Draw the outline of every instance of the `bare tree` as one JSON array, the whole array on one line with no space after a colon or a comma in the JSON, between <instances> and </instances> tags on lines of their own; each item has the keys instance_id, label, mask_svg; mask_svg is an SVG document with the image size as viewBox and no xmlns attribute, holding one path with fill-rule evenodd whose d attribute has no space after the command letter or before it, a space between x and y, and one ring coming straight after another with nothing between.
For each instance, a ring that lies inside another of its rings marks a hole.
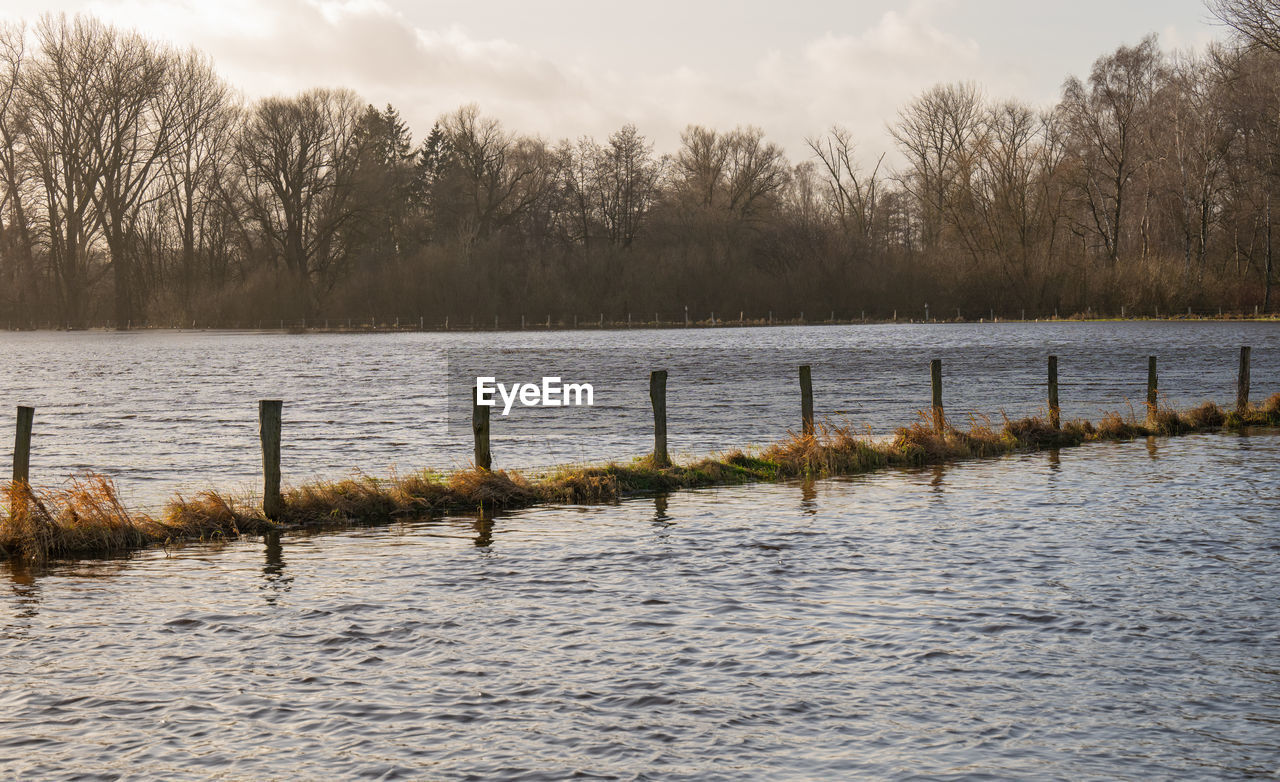
<instances>
[{"instance_id":1,"label":"bare tree","mask_svg":"<svg viewBox=\"0 0 1280 782\"><path fill-rule=\"evenodd\" d=\"M1253 45L1265 48L1280 55L1280 0L1207 0L1208 9L1221 21Z\"/></svg>"},{"instance_id":2,"label":"bare tree","mask_svg":"<svg viewBox=\"0 0 1280 782\"><path fill-rule=\"evenodd\" d=\"M184 85L173 85L170 69L176 58L135 33L121 33L107 26L94 33L102 39L102 55L89 86L102 126L94 141L93 152L101 176L93 193L97 213L111 258L115 288L115 315L118 328L143 319L142 304L145 299L146 277L137 273L134 255L135 230L141 208L161 195L155 187L176 137L172 126L183 96Z\"/></svg>"},{"instance_id":3,"label":"bare tree","mask_svg":"<svg viewBox=\"0 0 1280 782\"><path fill-rule=\"evenodd\" d=\"M25 322L30 314L31 299L36 292L36 277L29 210L27 204L26 126L28 118L21 88L21 78L27 57L25 25L2 24L0 28L0 278L6 282L11 310L20 322Z\"/></svg>"},{"instance_id":4,"label":"bare tree","mask_svg":"<svg viewBox=\"0 0 1280 782\"><path fill-rule=\"evenodd\" d=\"M460 108L439 120L449 152L447 172L437 184L436 207L450 212L456 236L468 243L485 238L513 224L545 196L552 184L551 156L545 145L534 139L517 137L507 133L496 119L483 117L474 103ZM442 200L440 190L447 191L448 197Z\"/></svg>"},{"instance_id":5,"label":"bare tree","mask_svg":"<svg viewBox=\"0 0 1280 782\"><path fill-rule=\"evenodd\" d=\"M35 28L41 53L22 78L24 98L30 109L27 142L42 191L43 235L50 273L56 288L60 320L78 325L87 315L87 293L104 266L94 261L93 244L101 224L95 205L102 177L102 158L96 151L108 123L95 85L99 65L108 58L112 40L107 28L96 21L79 17L69 23L66 17L44 16Z\"/></svg>"},{"instance_id":6,"label":"bare tree","mask_svg":"<svg viewBox=\"0 0 1280 782\"><path fill-rule=\"evenodd\" d=\"M192 293L200 275L198 256L208 237L203 228L216 219L216 213L221 207L218 186L225 178L227 165L231 154L237 107L228 88L217 75L208 59L194 50L173 57L167 89L172 90L171 143L164 167L166 206L174 222L179 244L175 275L178 299L185 313L189 314Z\"/></svg>"},{"instance_id":7,"label":"bare tree","mask_svg":"<svg viewBox=\"0 0 1280 782\"><path fill-rule=\"evenodd\" d=\"M827 203L846 234L854 236L864 245L869 243L876 221L882 184L880 170L884 160L883 153L869 173L864 173L856 160L854 143L848 130L840 126L833 126L824 137L811 137L805 142L823 168Z\"/></svg>"},{"instance_id":8,"label":"bare tree","mask_svg":"<svg viewBox=\"0 0 1280 782\"><path fill-rule=\"evenodd\" d=\"M898 122L890 128L891 134L907 158L909 168L899 179L900 183L920 204L925 246L929 248L937 247L941 240L946 213L957 205L952 203L953 194L966 192L974 161L978 140L983 128L983 99L976 85L967 83L936 86L928 90L900 112Z\"/></svg>"},{"instance_id":9,"label":"bare tree","mask_svg":"<svg viewBox=\"0 0 1280 782\"><path fill-rule=\"evenodd\" d=\"M265 98L252 107L238 137L235 159L240 172L245 212L264 241L272 258L282 263L293 276L295 312L305 318L314 312L316 289L330 287L347 251L338 240L341 228L357 214L359 206L353 197L353 178L358 159L353 138L363 106L354 93L346 90L312 89L293 98Z\"/></svg>"},{"instance_id":10,"label":"bare tree","mask_svg":"<svg viewBox=\"0 0 1280 782\"><path fill-rule=\"evenodd\" d=\"M608 146L599 150L594 168L601 217L611 244L620 247L629 247L640 232L657 195L657 189L663 170L662 161L654 157L652 147L631 123L610 135Z\"/></svg>"},{"instance_id":11,"label":"bare tree","mask_svg":"<svg viewBox=\"0 0 1280 782\"><path fill-rule=\"evenodd\" d=\"M1114 264L1121 256L1132 181L1150 162L1149 150L1144 145L1143 134L1152 131L1152 102L1158 76L1163 66L1161 54L1155 36L1149 36L1135 47L1119 47L1114 53L1095 61L1087 86L1074 77L1067 79L1060 110L1076 142L1077 190L1087 215L1087 225L1102 240L1107 258Z\"/></svg>"},{"instance_id":12,"label":"bare tree","mask_svg":"<svg viewBox=\"0 0 1280 782\"><path fill-rule=\"evenodd\" d=\"M677 186L691 203L719 211L742 223L760 219L782 198L790 176L790 166L779 146L765 140L762 130L754 127L740 127L724 134L698 126L690 126L682 135L682 147L675 160Z\"/></svg>"}]
</instances>

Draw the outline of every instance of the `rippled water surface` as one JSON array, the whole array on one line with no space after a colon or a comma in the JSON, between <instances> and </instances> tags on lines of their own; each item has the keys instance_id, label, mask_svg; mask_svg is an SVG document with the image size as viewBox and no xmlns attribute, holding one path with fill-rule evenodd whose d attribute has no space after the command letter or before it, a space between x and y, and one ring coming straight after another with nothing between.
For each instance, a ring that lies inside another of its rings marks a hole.
<instances>
[{"instance_id":1,"label":"rippled water surface","mask_svg":"<svg viewBox=\"0 0 1280 782\"><path fill-rule=\"evenodd\" d=\"M596 406L588 410L521 409L493 423L495 466L520 468L629 458L647 452L652 443L647 373L653 369L669 369L669 433L673 453L699 455L727 448L774 442L799 425L797 364L812 363L816 413L884 433L911 420L930 403L928 361L943 358L947 409L953 418L1030 414L1044 407L1046 355L1060 355L1064 416L1094 418L1144 400L1148 354L1160 356L1161 390L1172 405L1234 400L1238 347L1252 345L1255 398L1280 390L1280 323L1134 322L891 325L701 330L304 335L210 332L76 333L0 333L0 414L10 416L17 403L36 406L32 482L56 484L72 473L95 471L115 476L131 504L157 504L177 489L254 487L261 468L256 419L258 398L285 400L283 457L286 482L425 467L452 468L471 460L470 429L448 423L447 406L466 410L470 393L447 377L483 371L513 383L556 372L596 387Z\"/></svg>"},{"instance_id":2,"label":"rippled water surface","mask_svg":"<svg viewBox=\"0 0 1280 782\"><path fill-rule=\"evenodd\" d=\"M323 779L852 779L856 778L1057 779L1273 778L1280 770L1280 481L1280 434L1258 433L1141 441L842 480L684 492L605 507L550 507L484 519L465 518L139 554L126 560L76 563L37 572L0 564L0 767L10 779Z\"/></svg>"}]
</instances>

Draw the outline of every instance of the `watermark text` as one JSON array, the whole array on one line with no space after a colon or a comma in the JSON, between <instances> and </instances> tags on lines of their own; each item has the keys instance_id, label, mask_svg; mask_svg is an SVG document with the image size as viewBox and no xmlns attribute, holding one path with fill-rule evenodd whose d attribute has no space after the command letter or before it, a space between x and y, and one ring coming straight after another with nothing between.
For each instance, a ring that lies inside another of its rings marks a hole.
<instances>
[{"instance_id":1,"label":"watermark text","mask_svg":"<svg viewBox=\"0 0 1280 782\"><path fill-rule=\"evenodd\" d=\"M593 386L586 383L563 383L561 377L543 377L541 383L513 383L509 385L497 382L496 377L476 377L476 403L483 406L502 407L502 415L506 416L517 402L522 406L531 407L593 406Z\"/></svg>"}]
</instances>

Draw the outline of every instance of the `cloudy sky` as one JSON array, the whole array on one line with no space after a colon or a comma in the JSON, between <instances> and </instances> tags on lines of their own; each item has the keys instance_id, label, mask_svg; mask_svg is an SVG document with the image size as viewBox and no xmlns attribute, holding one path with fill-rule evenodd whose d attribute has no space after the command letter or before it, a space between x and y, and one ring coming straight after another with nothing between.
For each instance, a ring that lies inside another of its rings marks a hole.
<instances>
[{"instance_id":1,"label":"cloudy sky","mask_svg":"<svg viewBox=\"0 0 1280 782\"><path fill-rule=\"evenodd\" d=\"M1155 31L1166 47L1198 47L1223 33L1211 24L1201 0L1075 0L1048 4L1031 0L843 0L739 0L734 4L667 0L622 5L594 0L443 2L432 0L0 0L0 17L33 19L46 12L87 12L154 37L207 51L228 79L251 97L296 91L311 86L350 86L373 104L395 104L421 136L439 114L471 101L516 129L554 139L588 134L600 137L632 121L664 151L675 147L680 129L691 122L723 128L754 123L799 158L805 138L837 122L851 129L868 156L889 148L885 126L904 102L939 81L976 80L993 96L1015 96L1039 105L1053 102L1067 73L1085 74L1096 56Z\"/></svg>"}]
</instances>

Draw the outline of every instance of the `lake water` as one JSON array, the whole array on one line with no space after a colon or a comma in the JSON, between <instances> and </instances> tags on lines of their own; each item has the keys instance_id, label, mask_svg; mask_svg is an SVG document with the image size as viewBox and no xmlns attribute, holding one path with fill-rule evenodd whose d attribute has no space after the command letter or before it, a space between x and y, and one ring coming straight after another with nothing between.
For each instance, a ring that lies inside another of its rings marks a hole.
<instances>
[{"instance_id":1,"label":"lake water","mask_svg":"<svg viewBox=\"0 0 1280 782\"><path fill-rule=\"evenodd\" d=\"M594 408L520 409L493 419L494 466L520 468L632 458L652 448L648 372L668 369L669 433L673 454L695 455L778 440L800 423L796 365L812 363L817 414L883 433L910 421L930 403L928 360L943 358L946 407L951 418L1031 414L1044 407L1046 355L1060 355L1064 416L1097 419L1105 410L1127 411L1144 400L1148 355L1160 356L1162 391L1172 405L1234 401L1239 345L1252 345L1254 398L1280 390L1280 323L1133 322L886 325L746 329L301 335L248 332L0 333L0 412L25 403L36 407L32 483L58 484L70 474L92 471L114 475L131 505L157 505L177 489L255 489L262 466L257 434L257 399L284 399L283 467L286 482L369 473L466 466L471 457L468 382L482 371L507 382L555 373L595 385Z\"/></svg>"},{"instance_id":2,"label":"lake water","mask_svg":"<svg viewBox=\"0 0 1280 782\"><path fill-rule=\"evenodd\" d=\"M9 779L935 779L1246 779L1280 775L1280 481L1280 436L1274 432L1145 440L812 483L690 491L603 507L542 507L486 519L454 517L391 527L144 552L125 559L62 564L40 573L0 563L0 768Z\"/></svg>"}]
</instances>

